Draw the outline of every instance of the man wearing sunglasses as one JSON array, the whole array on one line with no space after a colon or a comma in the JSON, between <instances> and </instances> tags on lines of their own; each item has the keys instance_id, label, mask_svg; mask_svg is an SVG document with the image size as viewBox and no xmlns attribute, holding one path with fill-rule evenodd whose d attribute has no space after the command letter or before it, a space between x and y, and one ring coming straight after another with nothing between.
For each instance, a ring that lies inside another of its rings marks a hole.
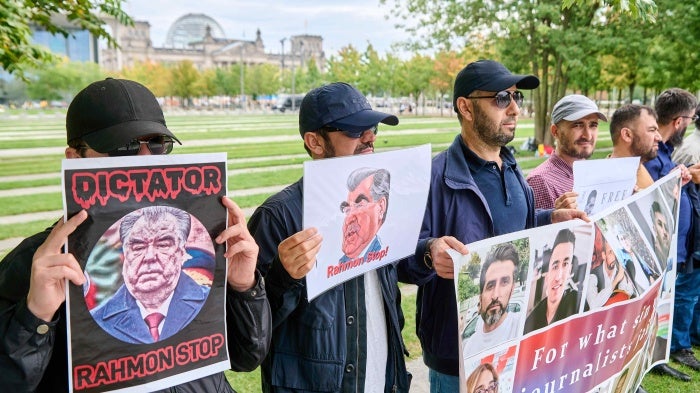
<instances>
[{"instance_id":1,"label":"man wearing sunglasses","mask_svg":"<svg viewBox=\"0 0 700 393\"><path fill-rule=\"evenodd\" d=\"M6 391L64 392L68 390L68 360L66 334L65 279L80 286L86 281L82 269L73 254L61 252L68 237L88 216L84 210L65 221L61 220L53 226L25 240L0 262L0 386ZM134 155L168 154L177 139L166 126L162 111L155 97L146 87L133 81L108 78L91 84L78 93L68 108L66 119L68 146L64 155L68 158L81 158ZM271 315L262 278L256 272L257 246L247 230L243 211L231 199L225 198L221 201L228 211L229 226L214 240L227 244L228 288L226 295L228 342L228 351L231 355L231 369L250 372L259 365L270 347ZM233 392L223 372L179 385L177 391L198 392Z\"/></svg>"},{"instance_id":2,"label":"man wearing sunglasses","mask_svg":"<svg viewBox=\"0 0 700 393\"><path fill-rule=\"evenodd\" d=\"M249 228L260 248L257 267L264 273L273 315L272 349L262 365L262 391L267 392L408 392L409 381L404 358L406 352L401 335L403 320L395 266L391 264L348 281L308 301L305 292L305 277L314 265L323 240L315 227L303 229L303 184L301 179L265 201L250 218ZM314 159L373 153L378 123L398 125L398 117L373 110L365 97L356 88L344 83L333 83L310 91L302 101L299 114L299 129L307 152Z\"/></svg>"},{"instance_id":3,"label":"man wearing sunglasses","mask_svg":"<svg viewBox=\"0 0 700 393\"><path fill-rule=\"evenodd\" d=\"M598 125L600 120L607 121L606 117L592 100L583 95L573 94L564 97L555 104L552 110L550 131L556 142L556 150L549 158L529 173L526 180L534 191L536 207L540 209L551 209L564 206L577 208L576 199L578 194L573 192L573 161L588 159L593 154L598 133Z\"/></svg>"},{"instance_id":4,"label":"man wearing sunglasses","mask_svg":"<svg viewBox=\"0 0 700 393\"><path fill-rule=\"evenodd\" d=\"M469 252L464 244L540 225L586 216L582 211L567 209L536 212L533 192L524 179L514 157L506 146L514 137L523 97L521 89L533 89L539 86L538 78L531 75L513 75L503 64L490 60L481 60L469 64L457 74L454 87L453 105L462 129L449 148L433 159L429 199L415 255L400 262L401 280L419 285L417 311L418 324L417 331L423 350L423 359L429 370L431 392L459 392L458 326L453 278L454 274L453 263L446 250L452 248L463 254Z\"/></svg>"}]
</instances>

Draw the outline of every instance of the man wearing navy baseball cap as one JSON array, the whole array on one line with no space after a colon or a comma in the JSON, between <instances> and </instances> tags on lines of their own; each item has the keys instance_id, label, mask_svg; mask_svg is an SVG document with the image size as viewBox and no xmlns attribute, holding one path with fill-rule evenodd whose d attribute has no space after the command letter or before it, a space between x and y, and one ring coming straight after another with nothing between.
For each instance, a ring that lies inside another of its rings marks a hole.
<instances>
[{"instance_id":1,"label":"man wearing navy baseball cap","mask_svg":"<svg viewBox=\"0 0 700 393\"><path fill-rule=\"evenodd\" d=\"M262 366L262 391L267 392L409 392L409 381L404 358L406 353L401 334L403 316L400 306L396 269L392 264L343 283L308 302L305 291L305 277L314 265L322 240L316 228L303 229L303 184L301 179L265 201L249 219L249 229L259 246L258 269L264 274L273 313L273 338L272 347ZM332 83L312 90L304 97L299 110L299 130L308 153L314 159L373 153L378 124L397 125L397 116L372 110L366 98L355 88L345 83Z\"/></svg>"},{"instance_id":2,"label":"man wearing navy baseball cap","mask_svg":"<svg viewBox=\"0 0 700 393\"><path fill-rule=\"evenodd\" d=\"M418 325L417 331L423 350L423 359L429 370L431 392L459 392L458 326L453 278L453 262L445 250L452 248L463 254L468 252L465 244L495 236L584 215L576 210L543 211L536 214L532 189L527 185L513 156L506 146L514 137L524 95L521 91L537 88L540 80L535 76L513 74L504 65L492 60L480 60L469 64L459 72L455 80L453 104L462 130L447 150L440 153L432 160L431 189L419 241L415 255L401 262L402 277L419 286L417 310ZM494 312L505 312L493 306ZM493 329L499 329L499 325L494 323Z\"/></svg>"},{"instance_id":3,"label":"man wearing navy baseball cap","mask_svg":"<svg viewBox=\"0 0 700 393\"><path fill-rule=\"evenodd\" d=\"M29 392L68 392L67 317L65 303L65 284L68 279L75 285L83 285L86 279L80 264L73 254L63 252L68 237L89 215L82 211L26 239L0 262L0 385L4 391ZM177 139L166 126L163 113L153 93L141 84L130 80L108 78L91 84L77 94L69 106L66 116L67 142L65 157L71 159L90 159L96 157L170 154ZM271 316L263 279L256 271L257 248L245 225L245 216L240 208L228 198L223 198L222 203L227 209L229 226L215 240L220 244L227 243L228 285L226 292L228 351L231 355L230 367L237 371L251 371L259 365L269 349L271 330ZM224 373L218 372L162 391L179 391L233 393Z\"/></svg>"}]
</instances>

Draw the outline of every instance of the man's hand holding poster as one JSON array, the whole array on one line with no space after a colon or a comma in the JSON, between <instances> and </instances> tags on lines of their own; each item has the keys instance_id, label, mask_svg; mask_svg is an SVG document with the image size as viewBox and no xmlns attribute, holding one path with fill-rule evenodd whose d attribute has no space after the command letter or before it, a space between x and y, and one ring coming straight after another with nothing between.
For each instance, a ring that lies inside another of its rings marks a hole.
<instances>
[{"instance_id":1,"label":"man's hand holding poster","mask_svg":"<svg viewBox=\"0 0 700 393\"><path fill-rule=\"evenodd\" d=\"M414 213L425 211L430 175L430 144L418 147L368 155L361 155L304 162L304 228L316 227L323 238L315 266L306 276L307 297L309 301L323 292L348 280L414 253L423 215Z\"/></svg>"},{"instance_id":2,"label":"man's hand holding poster","mask_svg":"<svg viewBox=\"0 0 700 393\"><path fill-rule=\"evenodd\" d=\"M68 239L68 250L75 255L84 271L86 282L83 286L69 285L67 290L68 332L71 391L82 392L113 390L130 391L150 391L182 383L230 368L226 342L225 309L226 265L223 246L212 241L226 226L226 210L220 201L227 191L226 154L149 156L63 161L64 213L68 218L85 208L89 217Z\"/></svg>"},{"instance_id":3,"label":"man's hand holding poster","mask_svg":"<svg viewBox=\"0 0 700 393\"><path fill-rule=\"evenodd\" d=\"M588 223L578 220L555 224L492 238L470 244L467 256L451 251L455 266L455 287L462 358L462 391L469 393L493 387L499 393L587 392L591 391L620 392L635 391L645 373L655 362L668 361L673 304L677 231L679 172L675 171L644 190L591 216L592 222Z\"/></svg>"}]
</instances>

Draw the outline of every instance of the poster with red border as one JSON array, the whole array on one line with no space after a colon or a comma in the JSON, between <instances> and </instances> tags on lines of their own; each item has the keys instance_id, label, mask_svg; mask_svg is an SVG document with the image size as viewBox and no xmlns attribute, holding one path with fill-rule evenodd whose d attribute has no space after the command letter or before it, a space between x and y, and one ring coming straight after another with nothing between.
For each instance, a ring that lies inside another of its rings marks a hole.
<instances>
[{"instance_id":1,"label":"poster with red border","mask_svg":"<svg viewBox=\"0 0 700 393\"><path fill-rule=\"evenodd\" d=\"M450 250L455 266L455 288L459 326L461 391L470 393L483 388L503 393L584 392L633 392L639 386L644 375L652 366L668 361L673 310L678 230L680 171L675 171L647 188L590 216L590 223L577 220L544 226L500 236L469 244L469 254L462 255Z\"/></svg>"},{"instance_id":2,"label":"poster with red border","mask_svg":"<svg viewBox=\"0 0 700 393\"><path fill-rule=\"evenodd\" d=\"M68 284L66 299L68 326L69 384L71 392L144 392L170 387L231 368L227 346L225 311L226 267L223 247L212 240L226 228L226 211L220 200L227 193L226 153L205 154L95 158L63 161L62 170L65 216L70 217L84 208L89 216L68 239L68 251L74 254L83 269L87 282L81 286Z\"/></svg>"}]
</instances>

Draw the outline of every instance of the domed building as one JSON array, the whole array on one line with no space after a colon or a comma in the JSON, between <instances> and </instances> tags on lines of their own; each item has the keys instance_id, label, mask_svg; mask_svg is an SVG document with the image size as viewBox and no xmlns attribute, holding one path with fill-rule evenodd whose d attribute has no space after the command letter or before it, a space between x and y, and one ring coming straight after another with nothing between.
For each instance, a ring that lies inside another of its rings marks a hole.
<instances>
[{"instance_id":1,"label":"domed building","mask_svg":"<svg viewBox=\"0 0 700 393\"><path fill-rule=\"evenodd\" d=\"M197 14L189 13L180 17L172 24L167 33L165 45L166 48L186 48L191 43L201 41L208 34L215 38L225 38L224 32L220 25L212 18L204 14Z\"/></svg>"},{"instance_id":2,"label":"domed building","mask_svg":"<svg viewBox=\"0 0 700 393\"><path fill-rule=\"evenodd\" d=\"M316 35L294 35L290 37L291 51L284 53L266 53L260 30L256 31L255 41L226 38L224 30L214 18L204 14L189 13L178 18L169 28L164 47L154 47L150 38L150 24L146 21L134 21L134 26L125 26L120 24L113 18L105 20L112 29L112 36L120 47L101 49L99 63L105 70L114 71L133 66L138 63L149 62L171 64L190 59L199 70L228 66L241 63L248 65L261 64L273 64L283 67L301 66L313 58L320 70L325 70L326 60L322 45L323 37Z\"/></svg>"}]
</instances>

